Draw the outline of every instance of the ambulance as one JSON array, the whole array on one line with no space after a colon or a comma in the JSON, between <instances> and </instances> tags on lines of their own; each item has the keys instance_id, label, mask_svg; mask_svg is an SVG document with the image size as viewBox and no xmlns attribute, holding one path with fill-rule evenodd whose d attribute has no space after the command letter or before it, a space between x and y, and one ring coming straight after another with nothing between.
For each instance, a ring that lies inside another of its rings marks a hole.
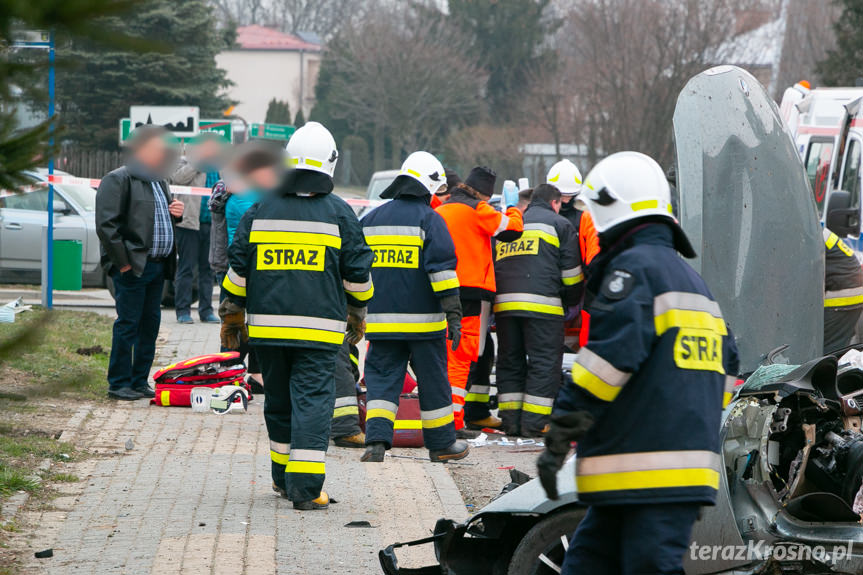
<instances>
[{"instance_id":1,"label":"ambulance","mask_svg":"<svg viewBox=\"0 0 863 575\"><path fill-rule=\"evenodd\" d=\"M780 106L780 112L789 129L797 150L804 164L822 223L846 240L860 256L863 251L861 239L861 156L863 149L863 87L843 88L811 88L807 82L801 82L785 90Z\"/></svg>"}]
</instances>

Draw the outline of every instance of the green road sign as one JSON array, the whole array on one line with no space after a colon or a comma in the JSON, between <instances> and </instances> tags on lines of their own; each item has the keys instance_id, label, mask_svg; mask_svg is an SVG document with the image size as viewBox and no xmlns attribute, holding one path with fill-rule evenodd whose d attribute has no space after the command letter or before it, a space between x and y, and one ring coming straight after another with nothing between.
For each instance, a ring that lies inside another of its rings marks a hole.
<instances>
[{"instance_id":1,"label":"green road sign","mask_svg":"<svg viewBox=\"0 0 863 575\"><path fill-rule=\"evenodd\" d=\"M225 141L229 143L233 143L233 134L232 125L230 120L220 120L212 119L208 120L202 119L199 122L199 129L200 133L216 133L222 136ZM128 139L132 131L130 118L124 118L119 120L119 139L121 145Z\"/></svg>"},{"instance_id":2,"label":"green road sign","mask_svg":"<svg viewBox=\"0 0 863 575\"><path fill-rule=\"evenodd\" d=\"M275 140L282 141L288 141L292 135L296 130L295 126L286 125L272 124L252 123L249 130L250 138Z\"/></svg>"}]
</instances>

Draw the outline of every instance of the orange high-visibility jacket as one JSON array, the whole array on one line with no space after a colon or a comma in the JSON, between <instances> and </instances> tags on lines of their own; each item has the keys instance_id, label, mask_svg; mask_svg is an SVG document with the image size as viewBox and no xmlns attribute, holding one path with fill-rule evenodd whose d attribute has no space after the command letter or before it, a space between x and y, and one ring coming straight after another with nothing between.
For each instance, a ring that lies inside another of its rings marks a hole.
<instances>
[{"instance_id":1,"label":"orange high-visibility jacket","mask_svg":"<svg viewBox=\"0 0 863 575\"><path fill-rule=\"evenodd\" d=\"M600 251L599 240L598 235L593 223L591 215L586 211L581 214L578 233L582 259L585 264L589 264L592 260Z\"/></svg>"},{"instance_id":2,"label":"orange high-visibility jacket","mask_svg":"<svg viewBox=\"0 0 863 575\"><path fill-rule=\"evenodd\" d=\"M460 287L460 297L464 300L483 300L492 301L496 290L491 243L491 238L495 237L500 241L513 241L521 236L523 229L522 213L516 207L511 207L503 214L497 211L486 202L474 198L462 190L456 189L448 200L435 210L444 218L454 243L458 262L456 270Z\"/></svg>"}]
</instances>

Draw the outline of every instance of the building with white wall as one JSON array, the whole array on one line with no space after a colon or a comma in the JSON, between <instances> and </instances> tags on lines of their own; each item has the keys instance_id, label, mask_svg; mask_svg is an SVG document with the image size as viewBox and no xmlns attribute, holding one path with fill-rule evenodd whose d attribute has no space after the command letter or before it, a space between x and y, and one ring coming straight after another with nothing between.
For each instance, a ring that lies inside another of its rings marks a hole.
<instances>
[{"instance_id":1,"label":"building with white wall","mask_svg":"<svg viewBox=\"0 0 863 575\"><path fill-rule=\"evenodd\" d=\"M293 116L301 108L307 118L314 103L314 92L319 70L322 49L320 45L274 29L257 25L237 28L237 46L216 56L218 67L226 70L228 78L235 84L228 89L229 98L239 102L233 112L249 122L264 122L268 105L273 98L288 102Z\"/></svg>"}]
</instances>

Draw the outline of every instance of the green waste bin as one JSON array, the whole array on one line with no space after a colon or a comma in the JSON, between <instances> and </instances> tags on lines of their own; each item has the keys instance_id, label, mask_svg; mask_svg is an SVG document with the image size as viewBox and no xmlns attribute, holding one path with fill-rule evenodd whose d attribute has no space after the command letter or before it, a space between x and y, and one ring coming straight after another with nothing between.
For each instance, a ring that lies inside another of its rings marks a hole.
<instances>
[{"instance_id":1,"label":"green waste bin","mask_svg":"<svg viewBox=\"0 0 863 575\"><path fill-rule=\"evenodd\" d=\"M53 289L58 290L82 290L82 243L77 240L53 240Z\"/></svg>"}]
</instances>

